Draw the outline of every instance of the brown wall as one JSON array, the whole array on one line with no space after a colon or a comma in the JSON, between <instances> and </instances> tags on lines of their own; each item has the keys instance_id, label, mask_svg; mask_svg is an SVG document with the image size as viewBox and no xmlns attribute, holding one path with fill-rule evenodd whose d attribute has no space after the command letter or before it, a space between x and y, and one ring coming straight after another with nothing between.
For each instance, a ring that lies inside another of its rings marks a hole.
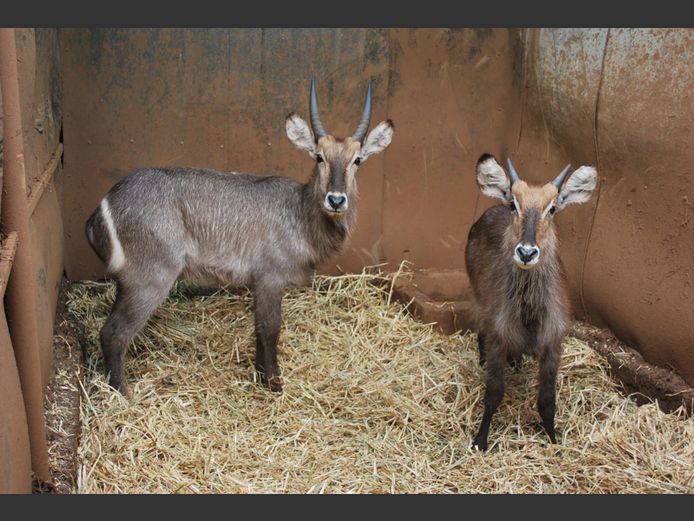
<instances>
[{"instance_id":1,"label":"brown wall","mask_svg":"<svg viewBox=\"0 0 694 521\"><path fill-rule=\"evenodd\" d=\"M285 136L284 123L286 114L297 110L307 119L308 79L315 74L324 125L332 132L343 134L354 131L361 109L368 76L373 77L375 92L374 120L385 118L387 109L389 44L387 30L187 30L61 30L65 87L65 153L66 182L64 215L66 228L67 272L70 278L87 278L101 275L103 268L88 246L84 234L84 221L115 181L136 167L172 165L204 166L218 169L275 173L302 180L308 177L313 164L307 154L294 148ZM373 261L370 251L380 236L383 162L382 156L368 162L360 181L361 210L354 243L347 255L338 261L343 268L353 270Z\"/></svg>"},{"instance_id":2,"label":"brown wall","mask_svg":"<svg viewBox=\"0 0 694 521\"><path fill-rule=\"evenodd\" d=\"M694 154L692 124L694 120L694 72L694 31L670 29L627 29L577 30L525 30L524 86L525 99L517 162L520 173L538 181L570 162L596 164L601 180L599 190L590 203L564 212L559 216L562 256L568 271L577 314L597 325L610 327L622 340L637 348L652 363L674 367L690 384L694 384L694 326L690 320L694 304L694 228L691 222Z\"/></svg>"},{"instance_id":3,"label":"brown wall","mask_svg":"<svg viewBox=\"0 0 694 521\"><path fill-rule=\"evenodd\" d=\"M326 271L359 270L363 265L386 261L392 266L407 258L417 267L464 267L464 246L469 226L493 201L480 196L473 175L475 160L485 151L503 157L511 154L521 175L535 182L550 179L565 163L597 165L603 183L590 203L564 211L558 219L576 314L610 328L654 362L675 367L689 382L694 383L694 328L687 319L694 306L692 275L694 244L690 222L692 174L692 30L489 30L483 29L177 30L61 30L65 107L65 229L68 276L74 279L100 277L104 268L85 243L83 221L115 181L136 167L181 164L231 170L260 171L306 180L312 165L304 153L294 149L284 135L284 116L294 110L307 117L308 80L316 75L323 122L335 134L351 133L360 109L367 78L373 77L375 90L374 122L389 117L396 123L392 146L361 168L359 224L347 253L322 268Z\"/></svg>"},{"instance_id":4,"label":"brown wall","mask_svg":"<svg viewBox=\"0 0 694 521\"><path fill-rule=\"evenodd\" d=\"M500 156L508 154L516 138L520 98L516 63L521 47L515 32L504 30L394 30L390 32L391 66L388 106L388 115L396 122L394 141L385 154L385 174L381 257L395 266L403 259L412 261L416 267L448 268L464 266L464 249L468 231L474 220L475 210L481 201L473 173L477 158L486 150Z\"/></svg>"},{"instance_id":5,"label":"brown wall","mask_svg":"<svg viewBox=\"0 0 694 521\"><path fill-rule=\"evenodd\" d=\"M478 196L473 177L464 174L465 165L473 165L483 145L501 154L508 139L515 140L518 108L518 84L514 64L521 47L515 32L503 30L387 30L365 29L325 30L242 29L202 30L61 30L65 85L66 193L64 215L66 231L68 277L77 279L102 276L103 268L84 238L83 223L105 193L121 177L139 166L184 164L230 170L269 172L305 181L313 165L307 155L291 146L284 133L284 116L294 110L307 118L308 80L315 74L323 122L336 135L351 134L359 116L368 77L374 80L374 122L391 117L397 130L390 149L365 164L359 175L360 203L357 229L346 253L323 267L325 271L358 270L365 265L408 258L423 266L462 265L464 241Z\"/></svg>"}]
</instances>

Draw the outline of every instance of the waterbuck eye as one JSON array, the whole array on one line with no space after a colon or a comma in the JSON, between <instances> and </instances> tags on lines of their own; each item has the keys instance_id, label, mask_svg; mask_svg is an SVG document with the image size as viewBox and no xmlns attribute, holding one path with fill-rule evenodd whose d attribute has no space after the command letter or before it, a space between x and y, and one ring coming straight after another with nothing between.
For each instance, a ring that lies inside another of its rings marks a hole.
<instances>
[{"instance_id":1,"label":"waterbuck eye","mask_svg":"<svg viewBox=\"0 0 694 521\"><path fill-rule=\"evenodd\" d=\"M354 161L354 164L358 166L361 162L361 158L357 157Z\"/></svg>"},{"instance_id":2,"label":"waterbuck eye","mask_svg":"<svg viewBox=\"0 0 694 521\"><path fill-rule=\"evenodd\" d=\"M317 155L316 158L316 162L318 163L322 163L324 162L324 158L320 155Z\"/></svg>"},{"instance_id":3,"label":"waterbuck eye","mask_svg":"<svg viewBox=\"0 0 694 521\"><path fill-rule=\"evenodd\" d=\"M516 205L515 200L512 200L509 205L510 208L514 213L517 212L518 209Z\"/></svg>"},{"instance_id":4,"label":"waterbuck eye","mask_svg":"<svg viewBox=\"0 0 694 521\"><path fill-rule=\"evenodd\" d=\"M556 207L554 205L550 207L548 211L549 215L554 215L556 211Z\"/></svg>"}]
</instances>

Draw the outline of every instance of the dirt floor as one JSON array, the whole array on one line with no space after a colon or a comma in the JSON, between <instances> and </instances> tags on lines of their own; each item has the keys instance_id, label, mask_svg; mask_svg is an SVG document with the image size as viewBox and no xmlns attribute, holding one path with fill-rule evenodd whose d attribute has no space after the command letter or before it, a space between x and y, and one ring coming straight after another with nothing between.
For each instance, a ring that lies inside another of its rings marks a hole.
<instances>
[{"instance_id":1,"label":"dirt floor","mask_svg":"<svg viewBox=\"0 0 694 521\"><path fill-rule=\"evenodd\" d=\"M83 366L82 345L78 327L64 312L64 302L66 286L64 283L58 308L54 339L54 371L48 384L45 397L45 412L51 483L34 483L34 492L47 493L70 493L75 490L77 471L77 453L80 431L80 413L81 381L83 377Z\"/></svg>"},{"instance_id":2,"label":"dirt floor","mask_svg":"<svg viewBox=\"0 0 694 521\"><path fill-rule=\"evenodd\" d=\"M644 404L656 401L662 410L666 412L673 412L683 407L689 417L694 413L694 389L690 386L673 370L647 363L638 351L622 343L609 331L600 329L584 323L577 322L574 326L571 334L575 337L586 342L609 362L612 377L621 385L623 392L640 404Z\"/></svg>"},{"instance_id":3,"label":"dirt floor","mask_svg":"<svg viewBox=\"0 0 694 521\"><path fill-rule=\"evenodd\" d=\"M412 319L388 292L386 280L376 276L319 277L314 288L295 291L285 298L280 360L286 390L280 397L261 388L253 371L252 305L248 294L203 291L180 284L133 343L126 366L132 395L127 401L106 386L97 335L114 297L113 285L101 283L75 284L68 293L67 316L56 336L56 376L51 382L47 406L54 492L193 492L694 492L694 419L687 419L684 406L669 408L675 413L666 415L654 402L638 407L610 376L616 366L597 354L609 341L597 329L579 324L567 340L558 385L558 446L548 445L534 408L537 363L527 359L519 370L507 372L507 393L490 431L490 452L481 455L468 447L480 419L483 373L478 363L474 334L448 336Z\"/></svg>"}]
</instances>

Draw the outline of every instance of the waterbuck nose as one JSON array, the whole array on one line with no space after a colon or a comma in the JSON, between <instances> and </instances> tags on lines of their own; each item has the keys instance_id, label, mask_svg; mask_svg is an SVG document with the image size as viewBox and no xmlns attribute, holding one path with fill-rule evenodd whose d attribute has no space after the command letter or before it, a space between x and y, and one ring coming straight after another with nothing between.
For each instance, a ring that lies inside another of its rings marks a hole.
<instances>
[{"instance_id":1,"label":"waterbuck nose","mask_svg":"<svg viewBox=\"0 0 694 521\"><path fill-rule=\"evenodd\" d=\"M532 261L536 257L539 255L539 249L535 246L522 245L518 245L516 249L516 253L520 260L524 263L528 263Z\"/></svg>"},{"instance_id":2,"label":"waterbuck nose","mask_svg":"<svg viewBox=\"0 0 694 521\"><path fill-rule=\"evenodd\" d=\"M341 209L344 205L347 199L344 195L336 195L330 194L326 196L329 205L333 210L337 210Z\"/></svg>"}]
</instances>

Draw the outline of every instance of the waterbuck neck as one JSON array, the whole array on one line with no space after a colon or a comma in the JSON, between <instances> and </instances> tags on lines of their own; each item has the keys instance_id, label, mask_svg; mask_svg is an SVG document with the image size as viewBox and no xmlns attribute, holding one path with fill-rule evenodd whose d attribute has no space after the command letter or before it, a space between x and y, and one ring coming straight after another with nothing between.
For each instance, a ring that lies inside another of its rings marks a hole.
<instances>
[{"instance_id":1,"label":"waterbuck neck","mask_svg":"<svg viewBox=\"0 0 694 521\"><path fill-rule=\"evenodd\" d=\"M554 225L551 224L545 235L541 249L541 261L531 269L521 269L508 254L506 293L509 303L514 308L525 325L541 321L545 317L548 305L552 299L551 297L560 282L561 262L558 255L557 240ZM518 242L508 228L505 239L505 251L510 253Z\"/></svg>"},{"instance_id":2,"label":"waterbuck neck","mask_svg":"<svg viewBox=\"0 0 694 521\"><path fill-rule=\"evenodd\" d=\"M321 191L320 182L315 169L311 180L302 187L302 214L305 219L305 229L307 240L312 247L314 254L313 263L318 264L322 263L332 255L341 251L346 244L352 230L356 217L357 196L356 192L349 194L349 207L342 215L327 215L322 209L324 196Z\"/></svg>"}]
</instances>

